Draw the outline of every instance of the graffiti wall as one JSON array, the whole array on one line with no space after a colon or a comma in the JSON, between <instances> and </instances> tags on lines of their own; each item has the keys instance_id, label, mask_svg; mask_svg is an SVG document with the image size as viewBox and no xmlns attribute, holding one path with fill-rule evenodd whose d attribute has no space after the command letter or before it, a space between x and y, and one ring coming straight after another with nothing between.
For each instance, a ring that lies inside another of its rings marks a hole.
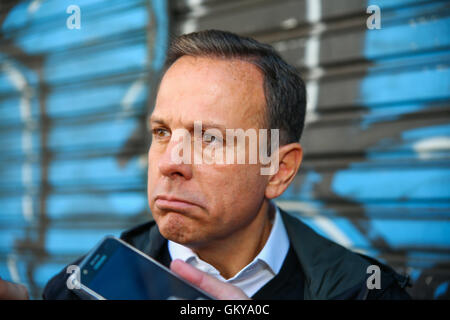
<instances>
[{"instance_id":1,"label":"graffiti wall","mask_svg":"<svg viewBox=\"0 0 450 320\"><path fill-rule=\"evenodd\" d=\"M150 218L146 197L146 153L149 139L145 122L161 71L170 35L211 28L228 30L272 44L286 60L297 67L307 83L308 97L307 123L301 142L306 156L296 180L277 202L283 208L295 214L320 233L345 246L387 262L400 272L409 274L413 285L408 290L414 298L450 299L450 3L446 1L396 0L239 0L178 0L174 1L152 0L46 0L8 2L0 6L0 275L4 278L26 284L36 299L48 279L65 265L87 251L106 234L118 235L121 231Z\"/></svg>"},{"instance_id":2,"label":"graffiti wall","mask_svg":"<svg viewBox=\"0 0 450 320\"><path fill-rule=\"evenodd\" d=\"M145 121L149 106L148 99L153 93L164 62L168 39L169 21L166 1L134 0L130 1L106 0L65 1L52 0L48 1L24 1L2 6L0 64L0 273L3 278L26 284L31 290L32 296L37 298L48 279L76 257L85 253L106 234L118 235L123 230L150 217L146 199L146 157L148 135ZM79 29L75 18L76 11L70 5L76 5L80 10Z\"/></svg>"}]
</instances>

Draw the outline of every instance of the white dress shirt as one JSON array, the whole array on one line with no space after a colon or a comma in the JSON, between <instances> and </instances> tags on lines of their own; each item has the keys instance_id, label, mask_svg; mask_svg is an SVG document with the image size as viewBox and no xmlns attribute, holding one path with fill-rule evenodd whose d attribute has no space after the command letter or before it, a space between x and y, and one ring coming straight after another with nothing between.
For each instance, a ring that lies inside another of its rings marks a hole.
<instances>
[{"instance_id":1,"label":"white dress shirt","mask_svg":"<svg viewBox=\"0 0 450 320\"><path fill-rule=\"evenodd\" d=\"M172 260L176 259L180 259L202 271L207 273L225 282L233 284L241 289L250 297L253 295L276 275L280 270L289 249L289 239L278 207L276 207L276 212L270 234L263 248L255 258L246 266L230 279L224 279L216 268L201 259L189 248L169 240L168 243L168 249Z\"/></svg>"}]
</instances>

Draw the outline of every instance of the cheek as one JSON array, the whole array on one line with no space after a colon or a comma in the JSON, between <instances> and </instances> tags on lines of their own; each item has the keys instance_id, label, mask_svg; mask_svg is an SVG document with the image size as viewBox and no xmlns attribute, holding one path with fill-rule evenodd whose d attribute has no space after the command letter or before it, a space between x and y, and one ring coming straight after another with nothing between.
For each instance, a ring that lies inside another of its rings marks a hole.
<instances>
[{"instance_id":1,"label":"cheek","mask_svg":"<svg viewBox=\"0 0 450 320\"><path fill-rule=\"evenodd\" d=\"M210 214L221 220L226 221L247 212L254 212L258 210L264 198L266 178L259 174L259 166L245 165L235 165L231 166L218 168L212 173L205 175L207 184L203 186L204 192L209 195L210 203Z\"/></svg>"},{"instance_id":2,"label":"cheek","mask_svg":"<svg viewBox=\"0 0 450 320\"><path fill-rule=\"evenodd\" d=\"M157 167L158 162L158 158L155 153L150 150L148 154L148 159L147 180L147 193L149 203L151 201L150 196L155 188L158 178L158 165Z\"/></svg>"},{"instance_id":3,"label":"cheek","mask_svg":"<svg viewBox=\"0 0 450 320\"><path fill-rule=\"evenodd\" d=\"M238 189L235 194L236 200L243 209L248 211L259 210L261 205L264 198L266 184L266 180L265 176L260 175L260 166L253 165L249 165L242 168L239 173L239 177L236 188Z\"/></svg>"},{"instance_id":4,"label":"cheek","mask_svg":"<svg viewBox=\"0 0 450 320\"><path fill-rule=\"evenodd\" d=\"M161 152L156 148L158 147L151 147L149 150L147 157L148 165L148 176L152 175L153 176L157 174L158 172L158 164L161 156Z\"/></svg>"},{"instance_id":5,"label":"cheek","mask_svg":"<svg viewBox=\"0 0 450 320\"><path fill-rule=\"evenodd\" d=\"M154 147L150 147L150 148L147 155L148 165L149 170L153 167L154 167L157 162L158 158L157 156L157 152L155 151Z\"/></svg>"},{"instance_id":6,"label":"cheek","mask_svg":"<svg viewBox=\"0 0 450 320\"><path fill-rule=\"evenodd\" d=\"M264 190L266 178L260 174L260 165L236 165L234 169L229 176L229 180L235 188L244 194L259 194L262 188Z\"/></svg>"}]
</instances>

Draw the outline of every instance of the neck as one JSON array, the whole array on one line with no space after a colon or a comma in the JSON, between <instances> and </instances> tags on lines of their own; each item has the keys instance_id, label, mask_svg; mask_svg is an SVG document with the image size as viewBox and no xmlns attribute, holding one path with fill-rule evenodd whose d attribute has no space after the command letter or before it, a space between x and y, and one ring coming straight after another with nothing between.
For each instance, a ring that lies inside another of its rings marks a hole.
<instances>
[{"instance_id":1,"label":"neck","mask_svg":"<svg viewBox=\"0 0 450 320\"><path fill-rule=\"evenodd\" d=\"M225 279L231 278L252 261L262 249L266 243L272 227L271 220L275 213L275 208L269 202L269 200L265 200L254 220L249 224L233 233L233 235L224 239L215 240L211 242L206 246L192 248L195 253L204 261L215 267Z\"/></svg>"}]
</instances>

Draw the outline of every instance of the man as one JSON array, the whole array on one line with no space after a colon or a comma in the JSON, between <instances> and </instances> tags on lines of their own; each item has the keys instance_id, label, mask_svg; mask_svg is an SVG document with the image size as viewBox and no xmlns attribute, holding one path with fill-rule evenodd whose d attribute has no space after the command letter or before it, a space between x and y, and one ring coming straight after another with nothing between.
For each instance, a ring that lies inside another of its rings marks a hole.
<instances>
[{"instance_id":1,"label":"man","mask_svg":"<svg viewBox=\"0 0 450 320\"><path fill-rule=\"evenodd\" d=\"M122 239L169 267L180 275L218 298L233 299L409 299L403 288L407 283L406 279L375 260L354 253L318 235L299 220L276 207L271 200L280 196L288 187L296 175L302 160L302 148L299 142L304 122L306 101L304 84L294 68L282 60L272 47L226 32L211 30L181 36L174 41L168 53L167 68L158 91L154 110L149 121L152 133L152 142L148 155L148 201L155 221L137 227L122 234ZM78 299L77 291L66 288L67 273L63 270L47 284L43 295L44 299ZM381 268L381 288L370 290L367 284L367 268L374 263ZM268 162L251 161L255 149L250 146L256 136L259 143L256 147L260 160L264 154L266 146L270 146L271 170L266 171ZM248 133L248 144L234 136L228 134L230 129ZM21 289L3 281L3 288L14 287L16 297L23 297ZM264 134L250 134L261 131L270 135L270 142L264 141ZM243 152L245 162L237 160Z\"/></svg>"}]
</instances>

